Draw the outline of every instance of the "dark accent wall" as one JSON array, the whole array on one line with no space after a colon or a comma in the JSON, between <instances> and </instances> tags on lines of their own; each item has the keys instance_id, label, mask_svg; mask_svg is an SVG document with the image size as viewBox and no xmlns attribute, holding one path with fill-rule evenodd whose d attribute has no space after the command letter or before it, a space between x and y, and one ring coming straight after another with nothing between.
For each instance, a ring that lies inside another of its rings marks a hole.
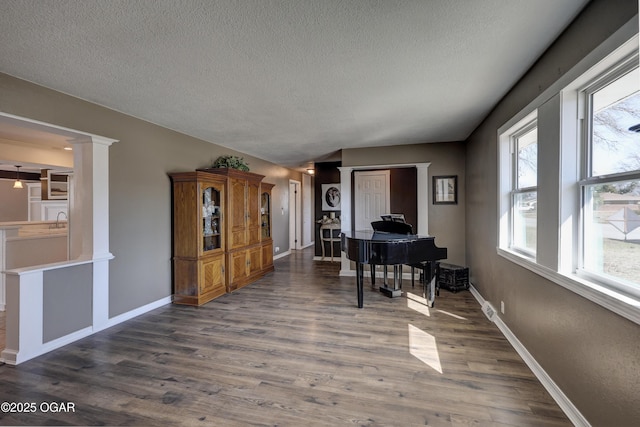
<instances>
[{"instance_id":1,"label":"dark accent wall","mask_svg":"<svg viewBox=\"0 0 640 427\"><path fill-rule=\"evenodd\" d=\"M362 169L352 172L352 182L355 182L355 173L365 171L390 170L390 213L400 213L404 214L406 222L412 225L414 232L417 232L417 172L415 167L406 168ZM355 189L352 188L351 206L355 207ZM355 208L352 211L352 224L355 224Z\"/></svg>"},{"instance_id":2,"label":"dark accent wall","mask_svg":"<svg viewBox=\"0 0 640 427\"><path fill-rule=\"evenodd\" d=\"M390 195L391 213L401 213L405 214L406 222L413 225L415 231L417 224L417 206L416 202L417 192L417 172L415 167L408 168L394 168L390 169ZM338 168L342 162L328 162L324 163L316 163L315 188L315 222L324 215L330 216L330 211L322 211L322 184L335 183L340 183L340 172ZM319 225L316 223L315 234L315 256L321 256L322 252L319 230ZM335 243L334 253L339 253L339 244ZM352 188L352 206L354 206L353 198L355 193ZM336 210L336 216L340 216L341 212ZM354 217L351 224L355 223ZM329 248L325 247L325 253Z\"/></svg>"},{"instance_id":3,"label":"dark accent wall","mask_svg":"<svg viewBox=\"0 0 640 427\"><path fill-rule=\"evenodd\" d=\"M339 168L342 162L321 162L315 164L314 193L314 203L315 207L313 220L315 224L314 232L315 238L315 256L321 256L322 252L320 236L320 227L316 222L325 215L330 216L330 211L322 211L322 184L340 183L341 176ZM334 250L334 254L340 254L340 249L339 244L335 243ZM337 217L341 217L341 211L333 211ZM325 247L326 252L329 247Z\"/></svg>"},{"instance_id":4,"label":"dark accent wall","mask_svg":"<svg viewBox=\"0 0 640 427\"><path fill-rule=\"evenodd\" d=\"M413 166L412 168L394 168L390 169L390 182L391 186L390 197L391 213L402 213L405 217L405 221L413 226L414 233L417 233L417 170Z\"/></svg>"},{"instance_id":5,"label":"dark accent wall","mask_svg":"<svg viewBox=\"0 0 640 427\"><path fill-rule=\"evenodd\" d=\"M29 172L25 172L21 170L19 173L19 177L21 181L26 182L40 182L40 174L36 173ZM6 179L14 181L18 175L15 171L10 171L0 170L0 179Z\"/></svg>"}]
</instances>

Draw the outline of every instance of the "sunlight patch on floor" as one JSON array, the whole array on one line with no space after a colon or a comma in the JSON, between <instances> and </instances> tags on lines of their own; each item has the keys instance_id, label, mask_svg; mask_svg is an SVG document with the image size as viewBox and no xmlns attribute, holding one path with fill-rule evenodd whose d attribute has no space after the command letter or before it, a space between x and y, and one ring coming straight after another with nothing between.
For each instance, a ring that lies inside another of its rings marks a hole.
<instances>
[{"instance_id":1,"label":"sunlight patch on floor","mask_svg":"<svg viewBox=\"0 0 640 427\"><path fill-rule=\"evenodd\" d=\"M423 303L407 298L407 307L422 314L429 317L430 315L430 311L428 306Z\"/></svg>"},{"instance_id":2,"label":"sunlight patch on floor","mask_svg":"<svg viewBox=\"0 0 640 427\"><path fill-rule=\"evenodd\" d=\"M406 294L407 299L410 299L421 303L427 305L427 300L421 295L416 294L409 292L404 293Z\"/></svg>"},{"instance_id":3,"label":"sunlight patch on floor","mask_svg":"<svg viewBox=\"0 0 640 427\"><path fill-rule=\"evenodd\" d=\"M410 299L424 303L426 303L426 299L420 295L408 291L406 292L406 296L409 300Z\"/></svg>"},{"instance_id":4,"label":"sunlight patch on floor","mask_svg":"<svg viewBox=\"0 0 640 427\"><path fill-rule=\"evenodd\" d=\"M442 310L437 310L437 311L446 315L448 315L457 319L463 320L467 320L467 318Z\"/></svg>"},{"instance_id":5,"label":"sunlight patch on floor","mask_svg":"<svg viewBox=\"0 0 640 427\"><path fill-rule=\"evenodd\" d=\"M410 353L417 358L438 372L442 374L442 369L437 348L436 340L434 336L425 332L410 324L408 324L409 345Z\"/></svg>"}]
</instances>

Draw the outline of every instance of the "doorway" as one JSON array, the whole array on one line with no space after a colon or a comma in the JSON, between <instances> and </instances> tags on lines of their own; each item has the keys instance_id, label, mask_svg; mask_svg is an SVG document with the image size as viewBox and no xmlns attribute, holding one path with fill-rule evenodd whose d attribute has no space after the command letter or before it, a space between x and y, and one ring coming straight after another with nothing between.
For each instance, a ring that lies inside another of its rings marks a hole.
<instances>
[{"instance_id":1,"label":"doorway","mask_svg":"<svg viewBox=\"0 0 640 427\"><path fill-rule=\"evenodd\" d=\"M301 190L301 185L300 181L292 180L290 178L289 183L289 246L290 250L295 250L302 249L301 240Z\"/></svg>"},{"instance_id":2,"label":"doorway","mask_svg":"<svg viewBox=\"0 0 640 427\"><path fill-rule=\"evenodd\" d=\"M352 206L352 196L354 189L354 176L357 171L361 171L384 168L409 167L411 166L416 167L417 195L417 212L419 220L417 223L417 234L428 235L428 221L429 181L428 169L431 163L427 162L423 163L411 163L372 165L350 166L342 166L338 168L340 170L341 192L341 219L343 231L350 231L354 229L351 215L355 212ZM354 276L356 271L352 269L351 261L343 255L341 265L340 276Z\"/></svg>"}]
</instances>

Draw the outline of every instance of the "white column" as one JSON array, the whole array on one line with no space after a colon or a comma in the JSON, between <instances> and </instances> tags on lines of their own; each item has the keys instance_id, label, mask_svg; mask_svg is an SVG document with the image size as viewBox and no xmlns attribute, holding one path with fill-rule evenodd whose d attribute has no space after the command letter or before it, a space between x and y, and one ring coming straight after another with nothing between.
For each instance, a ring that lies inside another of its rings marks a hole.
<instances>
[{"instance_id":1,"label":"white column","mask_svg":"<svg viewBox=\"0 0 640 427\"><path fill-rule=\"evenodd\" d=\"M430 163L421 163L416 164L417 172L417 212L418 216L417 223L417 234L424 235L428 235L428 209L430 197L429 197L431 188L429 178L428 170Z\"/></svg>"},{"instance_id":2,"label":"white column","mask_svg":"<svg viewBox=\"0 0 640 427\"><path fill-rule=\"evenodd\" d=\"M8 237L13 237L18 235L19 230L20 226L2 226L0 229L0 311L4 311L6 302L6 274L3 272L7 269L6 262L6 241Z\"/></svg>"},{"instance_id":3,"label":"white column","mask_svg":"<svg viewBox=\"0 0 640 427\"><path fill-rule=\"evenodd\" d=\"M109 316L109 278L108 261L114 257L109 251L109 147L115 140L93 135L85 139L74 141L74 164L73 195L70 199L70 253L72 259L93 259L93 327L96 332L107 327Z\"/></svg>"},{"instance_id":4,"label":"white column","mask_svg":"<svg viewBox=\"0 0 640 427\"><path fill-rule=\"evenodd\" d=\"M41 353L43 334L43 273L41 269L33 272L15 273L7 273L7 300L5 348L2 352L1 357L8 364L14 365L31 358Z\"/></svg>"},{"instance_id":5,"label":"white column","mask_svg":"<svg viewBox=\"0 0 640 427\"><path fill-rule=\"evenodd\" d=\"M352 186L352 175L353 167L338 167L341 174L341 215L340 219L341 223L341 232L351 231L352 227L352 211L351 200L352 196L351 192ZM350 261L341 250L341 266L340 275L348 275L350 270Z\"/></svg>"}]
</instances>

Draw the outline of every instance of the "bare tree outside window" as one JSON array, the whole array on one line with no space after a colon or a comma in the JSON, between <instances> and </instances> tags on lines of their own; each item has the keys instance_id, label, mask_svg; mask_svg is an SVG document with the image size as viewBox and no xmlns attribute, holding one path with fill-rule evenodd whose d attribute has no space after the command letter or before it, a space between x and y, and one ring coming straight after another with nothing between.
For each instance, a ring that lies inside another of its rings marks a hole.
<instances>
[{"instance_id":1,"label":"bare tree outside window","mask_svg":"<svg viewBox=\"0 0 640 427\"><path fill-rule=\"evenodd\" d=\"M640 110L639 71L635 69L590 94L591 114L591 134L587 177L593 182L584 184L585 205L584 210L584 269L608 276L636 286L640 285L640 265L637 261L640 251L640 172L640 133L630 129L640 123Z\"/></svg>"}]
</instances>

